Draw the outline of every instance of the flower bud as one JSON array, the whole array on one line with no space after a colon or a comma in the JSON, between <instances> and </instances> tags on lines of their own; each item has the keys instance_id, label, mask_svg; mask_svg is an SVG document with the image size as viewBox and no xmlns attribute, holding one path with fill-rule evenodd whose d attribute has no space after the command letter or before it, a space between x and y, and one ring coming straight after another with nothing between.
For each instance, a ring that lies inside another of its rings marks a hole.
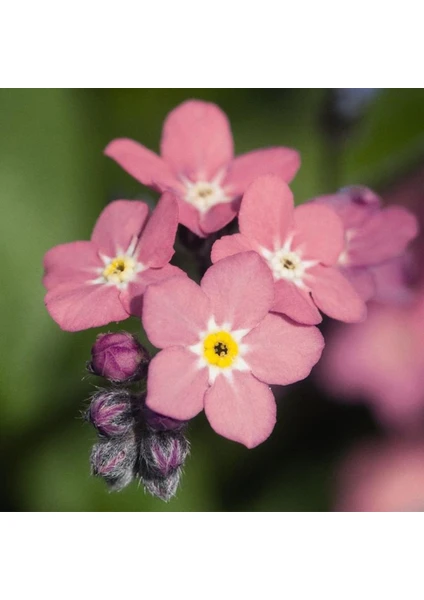
<instances>
[{"instance_id":1,"label":"flower bud","mask_svg":"<svg viewBox=\"0 0 424 600\"><path fill-rule=\"evenodd\" d=\"M349 197L350 201L356 204L367 206L372 208L377 209L381 207L381 200L379 196L369 188L366 187L366 186L355 185L351 186L348 186L340 189L339 192L344 194Z\"/></svg>"},{"instance_id":2,"label":"flower bud","mask_svg":"<svg viewBox=\"0 0 424 600\"><path fill-rule=\"evenodd\" d=\"M132 396L127 390L101 390L92 396L91 403L86 416L87 418L97 430L99 434L109 438L124 435L129 432L133 424L132 406L131 408Z\"/></svg>"},{"instance_id":3,"label":"flower bud","mask_svg":"<svg viewBox=\"0 0 424 600\"><path fill-rule=\"evenodd\" d=\"M180 430L186 426L187 421L182 421L171 418L157 413L153 411L147 407L144 407L143 412L146 425L151 429L155 431Z\"/></svg>"},{"instance_id":4,"label":"flower bud","mask_svg":"<svg viewBox=\"0 0 424 600\"><path fill-rule=\"evenodd\" d=\"M126 436L128 437L107 440L94 445L91 454L91 471L93 475L102 477L111 491L120 491L132 481L135 472L137 457L137 446L133 436Z\"/></svg>"},{"instance_id":5,"label":"flower bud","mask_svg":"<svg viewBox=\"0 0 424 600\"><path fill-rule=\"evenodd\" d=\"M134 381L145 377L150 359L148 351L144 348L134 336L127 332L112 333L100 334L97 338L91 350L92 357L91 362L87 366L88 370L113 382L125 382Z\"/></svg>"},{"instance_id":6,"label":"flower bud","mask_svg":"<svg viewBox=\"0 0 424 600\"><path fill-rule=\"evenodd\" d=\"M175 472L183 466L190 450L189 442L181 432L169 430L170 431L150 432L146 432L142 438L140 444L140 476L144 476L148 479L165 478Z\"/></svg>"},{"instance_id":7,"label":"flower bud","mask_svg":"<svg viewBox=\"0 0 424 600\"><path fill-rule=\"evenodd\" d=\"M182 471L180 468L175 471L165 478L143 478L142 480L146 490L152 495L166 502L172 499L175 495L181 478Z\"/></svg>"}]
</instances>

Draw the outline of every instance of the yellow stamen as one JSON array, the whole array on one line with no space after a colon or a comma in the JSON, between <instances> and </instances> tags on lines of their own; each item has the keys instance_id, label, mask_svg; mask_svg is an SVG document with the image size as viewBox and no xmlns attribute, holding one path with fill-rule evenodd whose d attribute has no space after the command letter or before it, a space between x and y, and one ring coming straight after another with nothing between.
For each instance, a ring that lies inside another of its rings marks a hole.
<instances>
[{"instance_id":1,"label":"yellow stamen","mask_svg":"<svg viewBox=\"0 0 424 600\"><path fill-rule=\"evenodd\" d=\"M223 368L230 367L232 364L239 351L237 343L229 333L225 331L221 331L209 334L204 341L204 356L209 364Z\"/></svg>"},{"instance_id":2,"label":"yellow stamen","mask_svg":"<svg viewBox=\"0 0 424 600\"><path fill-rule=\"evenodd\" d=\"M121 256L112 260L106 267L103 272L103 276L105 279L114 283L118 283L123 282L127 280L129 275L133 273L134 267L134 261L131 257Z\"/></svg>"}]
</instances>

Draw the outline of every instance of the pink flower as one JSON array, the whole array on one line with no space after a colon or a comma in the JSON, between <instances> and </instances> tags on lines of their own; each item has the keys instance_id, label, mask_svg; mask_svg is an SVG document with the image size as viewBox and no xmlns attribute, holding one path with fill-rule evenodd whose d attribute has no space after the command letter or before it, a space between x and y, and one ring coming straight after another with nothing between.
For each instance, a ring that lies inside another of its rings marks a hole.
<instances>
[{"instance_id":1,"label":"pink flower","mask_svg":"<svg viewBox=\"0 0 424 600\"><path fill-rule=\"evenodd\" d=\"M336 319L348 322L361 321L366 315L365 304L349 283L334 266L343 248L343 225L336 213L327 207L311 203L294 208L292 193L286 183L276 176L268 175L256 179L249 187L242 200L239 217L240 234L223 237L215 243L212 249L212 261L216 262L228 256L249 250L255 250L268 266L274 277L275 299L271 311L285 314L297 322L305 324L317 324L322 320L319 310Z\"/></svg>"},{"instance_id":2,"label":"pink flower","mask_svg":"<svg viewBox=\"0 0 424 600\"><path fill-rule=\"evenodd\" d=\"M120 200L111 203L102 212L94 228L90 241L79 241L57 246L48 251L44 258L45 273L43 282L47 290L45 301L48 312L61 328L68 331L78 331L126 319L131 313L140 317L142 296L148 285L182 273L179 269L168 264L174 253L173 247L178 223L178 209L176 200L169 194L164 194L150 217L148 206L144 202Z\"/></svg>"},{"instance_id":3,"label":"pink flower","mask_svg":"<svg viewBox=\"0 0 424 600\"><path fill-rule=\"evenodd\" d=\"M401 256L405 251L409 242L418 235L418 223L416 217L408 210L399 206L394 206L382 208L381 199L371 190L365 187L354 186L340 190L337 194L315 198L314 202L327 205L334 209L342 220L345 231L344 247L337 262L344 274L351 282L364 300L370 300L378 291L379 276L374 274L377 267L387 261Z\"/></svg>"},{"instance_id":4,"label":"pink flower","mask_svg":"<svg viewBox=\"0 0 424 600\"><path fill-rule=\"evenodd\" d=\"M179 221L200 237L204 237L228 224L237 215L240 198L251 181L263 173L275 173L288 182L292 180L300 165L300 155L294 150L282 147L277 147L254 151L234 158L233 141L229 122L225 114L214 104L190 99L173 110L165 120L162 135L160 157L140 144L130 139L116 139L107 146L104 153L113 159L141 183L160 191L171 190L179 199Z\"/></svg>"},{"instance_id":5,"label":"pink flower","mask_svg":"<svg viewBox=\"0 0 424 600\"><path fill-rule=\"evenodd\" d=\"M367 402L383 425L398 429L413 428L424 416L424 294L411 305L387 306L370 304L368 318L364 323L347 326L339 325L328 335L326 347L316 374L322 386L336 398L352 402L361 401Z\"/></svg>"},{"instance_id":6,"label":"pink flower","mask_svg":"<svg viewBox=\"0 0 424 600\"><path fill-rule=\"evenodd\" d=\"M337 478L337 482L335 510L345 512L421 512L424 508L424 444L420 441L395 439L385 443L369 443L355 448L343 462Z\"/></svg>"},{"instance_id":7,"label":"pink flower","mask_svg":"<svg viewBox=\"0 0 424 600\"><path fill-rule=\"evenodd\" d=\"M322 336L317 328L297 325L278 315L268 314L273 303L274 287L270 271L256 253L250 252L228 258L209 268L199 285L188 279L174 278L148 288L145 295L142 323L151 342L163 350L154 357L149 366L146 404L154 411L179 420L190 420L204 409L210 424L217 433L251 448L263 442L272 432L276 418L275 400L268 384L286 385L305 378L319 358L324 344Z\"/></svg>"}]
</instances>

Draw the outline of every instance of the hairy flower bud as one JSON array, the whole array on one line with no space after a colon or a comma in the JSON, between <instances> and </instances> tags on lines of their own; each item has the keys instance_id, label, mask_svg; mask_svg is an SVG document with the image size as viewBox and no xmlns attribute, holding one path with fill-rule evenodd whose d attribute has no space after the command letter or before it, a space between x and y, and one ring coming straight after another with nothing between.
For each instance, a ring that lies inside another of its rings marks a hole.
<instances>
[{"instance_id":1,"label":"hairy flower bud","mask_svg":"<svg viewBox=\"0 0 424 600\"><path fill-rule=\"evenodd\" d=\"M186 426L187 421L182 421L171 418L157 413L153 411L147 407L144 407L143 412L146 425L151 429L157 431L180 430Z\"/></svg>"},{"instance_id":2,"label":"hairy flower bud","mask_svg":"<svg viewBox=\"0 0 424 600\"><path fill-rule=\"evenodd\" d=\"M140 442L140 465L141 477L146 476L148 479L153 478L166 478L183 466L186 459L189 454L190 448L189 443L185 436L179 431L170 430L155 432L151 431L145 433Z\"/></svg>"},{"instance_id":3,"label":"hairy flower bud","mask_svg":"<svg viewBox=\"0 0 424 600\"><path fill-rule=\"evenodd\" d=\"M181 467L165 478L143 478L143 483L147 491L152 495L166 502L170 501L175 496L180 480L182 472Z\"/></svg>"},{"instance_id":4,"label":"hairy flower bud","mask_svg":"<svg viewBox=\"0 0 424 600\"><path fill-rule=\"evenodd\" d=\"M122 438L117 438L95 444L93 447L90 460L92 474L103 478L111 491L119 491L125 487L132 481L135 471L137 459L137 445L132 435Z\"/></svg>"},{"instance_id":5,"label":"hairy flower bud","mask_svg":"<svg viewBox=\"0 0 424 600\"><path fill-rule=\"evenodd\" d=\"M122 436L129 432L133 424L132 405L132 395L126 390L101 390L92 396L91 403L86 415L87 418L102 436L109 437Z\"/></svg>"},{"instance_id":6,"label":"hairy flower bud","mask_svg":"<svg viewBox=\"0 0 424 600\"><path fill-rule=\"evenodd\" d=\"M116 383L134 381L145 377L150 359L148 351L144 348L134 336L127 332L112 333L100 334L97 338L92 348L92 358L90 363L86 367L93 373Z\"/></svg>"}]
</instances>

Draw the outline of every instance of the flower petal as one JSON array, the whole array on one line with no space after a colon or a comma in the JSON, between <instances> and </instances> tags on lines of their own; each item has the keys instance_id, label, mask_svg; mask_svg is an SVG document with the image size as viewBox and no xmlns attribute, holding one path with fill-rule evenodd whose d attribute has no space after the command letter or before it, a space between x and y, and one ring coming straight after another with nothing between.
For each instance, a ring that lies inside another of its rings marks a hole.
<instances>
[{"instance_id":1,"label":"flower petal","mask_svg":"<svg viewBox=\"0 0 424 600\"><path fill-rule=\"evenodd\" d=\"M137 142L126 138L114 139L104 150L105 155L113 159L126 171L136 179L146 186L151 187L159 191L164 191L179 185L169 167L163 159L156 154Z\"/></svg>"},{"instance_id":2,"label":"flower petal","mask_svg":"<svg viewBox=\"0 0 424 600\"><path fill-rule=\"evenodd\" d=\"M334 210L324 205L309 203L297 207L294 212L294 223L295 235L293 241L293 248L301 248L302 252L302 258L307 259L318 260L327 265L331 265L337 262L337 260L344 247L344 230L343 223Z\"/></svg>"},{"instance_id":3,"label":"flower petal","mask_svg":"<svg viewBox=\"0 0 424 600\"><path fill-rule=\"evenodd\" d=\"M140 318L142 314L143 300L144 293L149 285L156 284L176 276L187 277L186 273L177 267L169 264L157 269L150 268L137 274L137 280L128 283L128 287L120 292L120 300L126 311L130 314Z\"/></svg>"},{"instance_id":4,"label":"flower petal","mask_svg":"<svg viewBox=\"0 0 424 600\"><path fill-rule=\"evenodd\" d=\"M130 245L134 238L138 238L147 220L149 211L147 204L139 201L123 200L117 200L107 205L100 215L92 232L91 240L103 254L111 258L115 257L120 252L125 253Z\"/></svg>"},{"instance_id":5,"label":"flower petal","mask_svg":"<svg viewBox=\"0 0 424 600\"><path fill-rule=\"evenodd\" d=\"M293 214L293 195L286 183L276 176L272 175L267 175L258 178L249 186L242 200L239 216L239 222L240 232L257 245L272 250L282 247L288 233L292 226Z\"/></svg>"},{"instance_id":6,"label":"flower petal","mask_svg":"<svg viewBox=\"0 0 424 600\"><path fill-rule=\"evenodd\" d=\"M205 413L213 429L219 434L229 439L243 444L248 448L253 448L267 439L272 432L276 422L276 406L274 397L269 387L265 384L259 381L249 372L243 372L233 371L231 379L220 374L212 386L207 392L205 398Z\"/></svg>"},{"instance_id":7,"label":"flower petal","mask_svg":"<svg viewBox=\"0 0 424 600\"><path fill-rule=\"evenodd\" d=\"M269 314L259 325L243 338L243 342L248 348L244 358L255 376L265 383L272 384L287 385L306 378L314 365L318 362L324 347L324 339L318 328L295 324L281 316Z\"/></svg>"},{"instance_id":8,"label":"flower petal","mask_svg":"<svg viewBox=\"0 0 424 600\"><path fill-rule=\"evenodd\" d=\"M344 268L340 268L341 273L346 277L360 297L366 302L373 298L376 292L376 283L374 275L371 270L365 267L348 267Z\"/></svg>"},{"instance_id":9,"label":"flower petal","mask_svg":"<svg viewBox=\"0 0 424 600\"><path fill-rule=\"evenodd\" d=\"M186 348L178 347L170 347L158 353L150 362L147 381L147 392L146 405L152 410L165 416L180 420L187 420L194 417L203 410L205 393L208 387L208 368L198 368L197 356Z\"/></svg>"},{"instance_id":10,"label":"flower petal","mask_svg":"<svg viewBox=\"0 0 424 600\"><path fill-rule=\"evenodd\" d=\"M200 215L200 226L203 231L208 234L218 231L233 220L237 215L240 203L238 200L233 202L229 202L216 205L205 213Z\"/></svg>"},{"instance_id":11,"label":"flower petal","mask_svg":"<svg viewBox=\"0 0 424 600\"><path fill-rule=\"evenodd\" d=\"M213 263L232 255L251 250L253 250L251 243L246 237L241 234L230 235L224 236L215 242L212 247L211 255L211 259Z\"/></svg>"},{"instance_id":12,"label":"flower petal","mask_svg":"<svg viewBox=\"0 0 424 600\"><path fill-rule=\"evenodd\" d=\"M208 297L196 283L186 277L174 277L156 285L150 285L146 291L144 297L142 318L144 327L151 343L159 348L178 345L187 346L199 342L200 333L206 331L208 321L211 315L211 307Z\"/></svg>"},{"instance_id":13,"label":"flower petal","mask_svg":"<svg viewBox=\"0 0 424 600\"><path fill-rule=\"evenodd\" d=\"M229 191L230 195L238 196L243 194L247 188L257 177L271 173L277 175L286 182L288 183L293 179L299 168L300 164L300 156L297 151L289 148L281 147L274 147L254 151L243 154L235 158L231 164L223 184Z\"/></svg>"},{"instance_id":14,"label":"flower petal","mask_svg":"<svg viewBox=\"0 0 424 600\"><path fill-rule=\"evenodd\" d=\"M350 241L348 250L349 264L353 266L375 265L402 254L411 240L415 238L418 233L418 222L415 216L405 208L398 206L390 206L367 220Z\"/></svg>"},{"instance_id":15,"label":"flower petal","mask_svg":"<svg viewBox=\"0 0 424 600\"><path fill-rule=\"evenodd\" d=\"M314 325L318 324L323 320L311 297L309 292L301 289L291 282L283 280L280 280L275 283L275 299L271 310L276 313L280 313L289 317L296 322L305 325Z\"/></svg>"},{"instance_id":16,"label":"flower petal","mask_svg":"<svg viewBox=\"0 0 424 600\"><path fill-rule=\"evenodd\" d=\"M128 318L128 314L124 309L118 297L118 289L114 286L99 284L90 284L72 283L59 285L47 293L45 299L46 307L50 315L59 325L64 330L73 332L101 326Z\"/></svg>"},{"instance_id":17,"label":"flower petal","mask_svg":"<svg viewBox=\"0 0 424 600\"><path fill-rule=\"evenodd\" d=\"M310 285L312 296L319 309L329 316L335 319L346 322L351 323L363 321L366 317L367 312L365 303L360 297L346 278L335 268L318 265L309 270L311 281Z\"/></svg>"},{"instance_id":18,"label":"flower petal","mask_svg":"<svg viewBox=\"0 0 424 600\"><path fill-rule=\"evenodd\" d=\"M170 112L165 121L163 129L161 144L161 156L176 174L185 176L195 180L201 179L208 181L214 178L221 169L226 168L233 156L233 141L229 122L225 114L219 107L214 104L195 100L190 100L183 103Z\"/></svg>"},{"instance_id":19,"label":"flower petal","mask_svg":"<svg viewBox=\"0 0 424 600\"><path fill-rule=\"evenodd\" d=\"M174 245L178 222L178 205L177 201L173 195L169 193L164 193L161 197L148 221L141 235L137 248L139 260L145 265L155 268L163 267L170 261L174 253Z\"/></svg>"},{"instance_id":20,"label":"flower petal","mask_svg":"<svg viewBox=\"0 0 424 600\"><path fill-rule=\"evenodd\" d=\"M70 243L58 245L50 249L44 256L44 268L45 272L43 280L44 287L49 290L60 284L69 283L71 280L73 283L89 281L97 278L99 274L98 269L102 267L102 263L98 255L96 248L92 242L86 241L78 241Z\"/></svg>"},{"instance_id":21,"label":"flower petal","mask_svg":"<svg viewBox=\"0 0 424 600\"><path fill-rule=\"evenodd\" d=\"M224 259L211 266L207 271L201 282L201 288L210 300L213 314L218 325L228 324L232 329L253 328L269 312L274 299L274 286L271 272L260 256L255 252L245 252Z\"/></svg>"},{"instance_id":22,"label":"flower petal","mask_svg":"<svg viewBox=\"0 0 424 600\"><path fill-rule=\"evenodd\" d=\"M180 196L178 196L179 218L179 222L186 227L195 234L201 238L205 238L207 236L203 231L200 226L200 214L198 210L191 204L186 201Z\"/></svg>"}]
</instances>

